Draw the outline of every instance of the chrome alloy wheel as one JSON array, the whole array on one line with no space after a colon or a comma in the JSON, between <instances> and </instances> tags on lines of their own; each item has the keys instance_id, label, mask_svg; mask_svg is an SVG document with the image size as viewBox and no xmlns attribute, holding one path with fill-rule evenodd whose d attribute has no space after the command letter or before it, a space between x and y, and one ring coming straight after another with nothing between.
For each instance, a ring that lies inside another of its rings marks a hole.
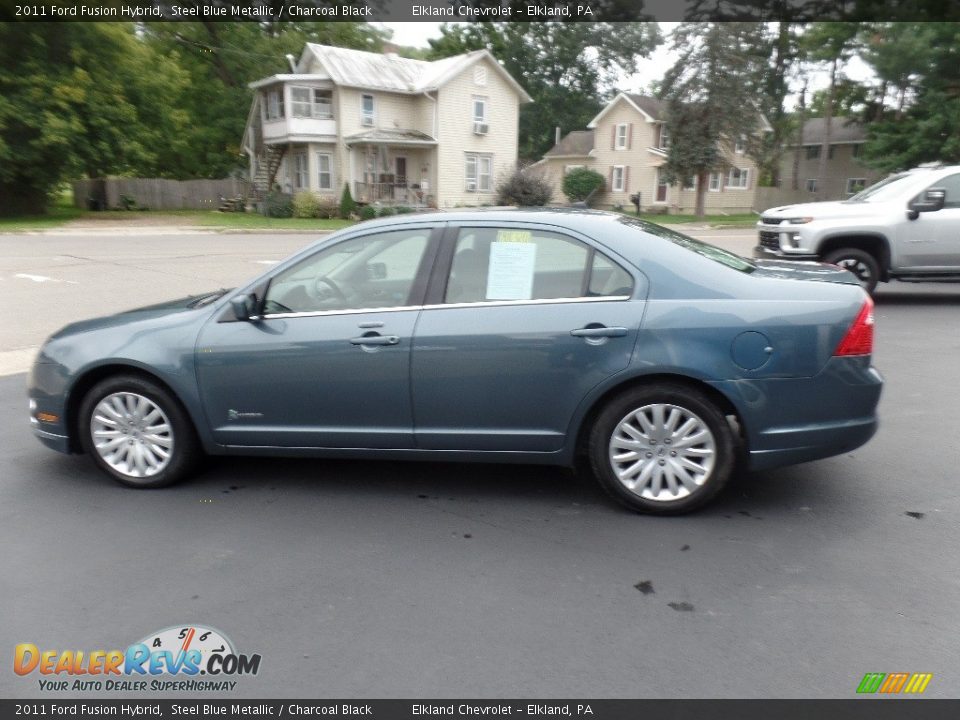
<instances>
[{"instance_id":1,"label":"chrome alloy wheel","mask_svg":"<svg viewBox=\"0 0 960 720\"><path fill-rule=\"evenodd\" d=\"M614 430L609 443L609 460L615 476L627 490L647 500L666 502L679 500L698 490L709 478L715 465L717 449L714 435L704 421L690 410L671 404L650 404L633 411L621 420Z\"/></svg>"},{"instance_id":2,"label":"chrome alloy wheel","mask_svg":"<svg viewBox=\"0 0 960 720\"><path fill-rule=\"evenodd\" d=\"M96 405L91 416L90 431L94 447L101 459L117 472L130 478L147 478L161 472L170 462L174 447L174 437L169 418L158 405L145 396L131 392L116 392L105 397Z\"/></svg>"}]
</instances>

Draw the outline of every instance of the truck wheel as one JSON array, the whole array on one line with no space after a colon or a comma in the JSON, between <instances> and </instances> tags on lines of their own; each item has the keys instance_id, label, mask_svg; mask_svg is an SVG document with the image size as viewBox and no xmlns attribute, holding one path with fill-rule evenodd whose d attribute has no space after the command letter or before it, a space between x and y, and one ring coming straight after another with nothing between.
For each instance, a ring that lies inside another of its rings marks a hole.
<instances>
[{"instance_id":1,"label":"truck wheel","mask_svg":"<svg viewBox=\"0 0 960 720\"><path fill-rule=\"evenodd\" d=\"M824 258L824 262L836 265L853 273L859 279L861 286L872 296L879 280L880 270L879 265L875 257L866 251L855 248L841 248L830 253Z\"/></svg>"}]
</instances>

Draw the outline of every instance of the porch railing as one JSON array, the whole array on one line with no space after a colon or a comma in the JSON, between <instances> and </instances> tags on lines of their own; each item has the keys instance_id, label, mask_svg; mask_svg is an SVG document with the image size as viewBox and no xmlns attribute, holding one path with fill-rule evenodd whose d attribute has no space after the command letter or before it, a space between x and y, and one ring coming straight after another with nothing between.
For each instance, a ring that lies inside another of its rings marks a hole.
<instances>
[{"instance_id":1,"label":"porch railing","mask_svg":"<svg viewBox=\"0 0 960 720\"><path fill-rule=\"evenodd\" d=\"M382 182L374 183L355 181L354 186L354 199L361 203L377 203L393 205L407 205L413 207L421 207L429 205L432 201L432 195L422 189L418 184L401 182Z\"/></svg>"}]
</instances>

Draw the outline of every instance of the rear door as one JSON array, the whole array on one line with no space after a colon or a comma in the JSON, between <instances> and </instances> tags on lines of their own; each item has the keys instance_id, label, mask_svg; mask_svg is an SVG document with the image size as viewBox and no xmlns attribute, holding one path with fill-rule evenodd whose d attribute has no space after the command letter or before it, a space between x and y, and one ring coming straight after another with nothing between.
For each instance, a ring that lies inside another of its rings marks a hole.
<instances>
[{"instance_id":1,"label":"rear door","mask_svg":"<svg viewBox=\"0 0 960 720\"><path fill-rule=\"evenodd\" d=\"M505 223L474 223L448 229L415 334L411 370L416 442L419 448L500 451L557 451L563 446L565 434L577 406L590 389L629 364L642 315L646 288L643 276L586 239L550 227Z\"/></svg>"}]
</instances>

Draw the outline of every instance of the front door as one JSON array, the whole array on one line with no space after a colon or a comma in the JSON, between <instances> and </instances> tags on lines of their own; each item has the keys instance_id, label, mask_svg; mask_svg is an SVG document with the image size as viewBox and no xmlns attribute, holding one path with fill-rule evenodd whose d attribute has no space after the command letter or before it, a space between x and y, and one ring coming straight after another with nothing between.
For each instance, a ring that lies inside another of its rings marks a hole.
<instances>
[{"instance_id":1,"label":"front door","mask_svg":"<svg viewBox=\"0 0 960 720\"><path fill-rule=\"evenodd\" d=\"M389 232L379 232L341 241L278 271L266 291L261 320L246 322L213 320L201 331L196 352L197 375L207 417L217 443L234 446L324 447L329 448L411 448L413 443L409 379L411 342L435 245L428 227Z\"/></svg>"},{"instance_id":2,"label":"front door","mask_svg":"<svg viewBox=\"0 0 960 720\"><path fill-rule=\"evenodd\" d=\"M642 313L642 301L633 300L639 279L580 239L532 226L505 225L461 228L444 242L456 242L444 286L435 285L418 322L412 357L412 383L417 445L425 449L552 452L561 449L569 425L581 399L598 383L629 365Z\"/></svg>"},{"instance_id":3,"label":"front door","mask_svg":"<svg viewBox=\"0 0 960 720\"><path fill-rule=\"evenodd\" d=\"M397 185L405 186L407 183L407 157L395 157L395 181Z\"/></svg>"},{"instance_id":4,"label":"front door","mask_svg":"<svg viewBox=\"0 0 960 720\"><path fill-rule=\"evenodd\" d=\"M663 203L667 202L668 196L668 185L663 178L662 170L657 169L656 174L657 182L655 194L655 201L659 203Z\"/></svg>"}]
</instances>

